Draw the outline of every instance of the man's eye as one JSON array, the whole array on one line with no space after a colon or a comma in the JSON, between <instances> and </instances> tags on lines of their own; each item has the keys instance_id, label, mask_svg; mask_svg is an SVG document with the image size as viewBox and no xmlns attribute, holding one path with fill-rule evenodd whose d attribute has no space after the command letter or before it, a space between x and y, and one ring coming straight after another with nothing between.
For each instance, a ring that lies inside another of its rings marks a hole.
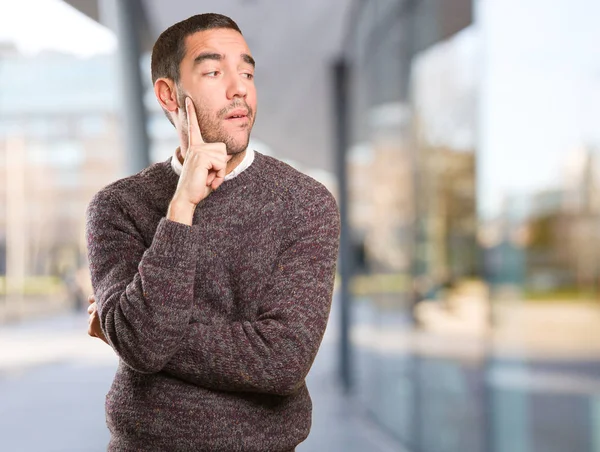
<instances>
[{"instance_id":1,"label":"man's eye","mask_svg":"<svg viewBox=\"0 0 600 452\"><path fill-rule=\"evenodd\" d=\"M204 75L211 77L215 77L221 72L217 71L212 71L207 73Z\"/></svg>"},{"instance_id":2,"label":"man's eye","mask_svg":"<svg viewBox=\"0 0 600 452\"><path fill-rule=\"evenodd\" d=\"M254 77L254 75L250 73L244 73L241 75L247 78L247 79L252 80Z\"/></svg>"}]
</instances>

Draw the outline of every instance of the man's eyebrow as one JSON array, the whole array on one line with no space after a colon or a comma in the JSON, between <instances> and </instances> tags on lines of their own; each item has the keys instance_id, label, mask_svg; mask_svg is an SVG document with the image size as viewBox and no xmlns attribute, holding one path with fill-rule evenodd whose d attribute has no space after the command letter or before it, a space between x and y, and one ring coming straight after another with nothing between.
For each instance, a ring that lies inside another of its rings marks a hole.
<instances>
[{"instance_id":1,"label":"man's eyebrow","mask_svg":"<svg viewBox=\"0 0 600 452\"><path fill-rule=\"evenodd\" d=\"M254 67L256 66L255 60L250 55L246 54L241 54L242 60L248 64L249 64Z\"/></svg>"},{"instance_id":2,"label":"man's eyebrow","mask_svg":"<svg viewBox=\"0 0 600 452\"><path fill-rule=\"evenodd\" d=\"M206 60L222 61L226 57L223 55L218 53L204 52L195 57L194 61L194 65L199 64ZM244 62L254 67L256 66L255 60L248 54L241 54L241 57Z\"/></svg>"},{"instance_id":3,"label":"man's eyebrow","mask_svg":"<svg viewBox=\"0 0 600 452\"><path fill-rule=\"evenodd\" d=\"M216 53L204 52L206 53L202 53L195 57L194 61L194 65L200 64L201 63L206 60L211 60L222 61L224 58L224 56L220 54Z\"/></svg>"}]
</instances>

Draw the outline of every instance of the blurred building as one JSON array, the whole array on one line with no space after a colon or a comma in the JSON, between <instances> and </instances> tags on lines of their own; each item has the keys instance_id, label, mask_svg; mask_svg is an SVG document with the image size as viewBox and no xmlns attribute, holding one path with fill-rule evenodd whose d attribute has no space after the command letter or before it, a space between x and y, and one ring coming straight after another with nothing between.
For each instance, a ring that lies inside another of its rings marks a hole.
<instances>
[{"instance_id":1,"label":"blurred building","mask_svg":"<svg viewBox=\"0 0 600 452\"><path fill-rule=\"evenodd\" d=\"M6 200L5 209L0 209L0 224L2 275L9 271L9 280L16 278L16 285L25 284L25 292L43 292L44 288L30 289L44 279L55 278L51 285L67 283L73 291L85 278L77 274L86 264L83 234L86 207L93 194L121 173L123 154L118 123L117 101L114 88L114 73L111 56L101 56L85 59L59 53L47 52L28 57L6 48L0 59L0 77L12 82L0 91L0 181L0 199Z\"/></svg>"},{"instance_id":2,"label":"blurred building","mask_svg":"<svg viewBox=\"0 0 600 452\"><path fill-rule=\"evenodd\" d=\"M476 238L477 232L475 162L474 153L443 148L429 148L425 147L420 150L421 167L422 171L417 188L420 225L421 230L417 232L419 240L418 273L432 276L431 286L428 292L467 278L478 276L479 271Z\"/></svg>"}]
</instances>

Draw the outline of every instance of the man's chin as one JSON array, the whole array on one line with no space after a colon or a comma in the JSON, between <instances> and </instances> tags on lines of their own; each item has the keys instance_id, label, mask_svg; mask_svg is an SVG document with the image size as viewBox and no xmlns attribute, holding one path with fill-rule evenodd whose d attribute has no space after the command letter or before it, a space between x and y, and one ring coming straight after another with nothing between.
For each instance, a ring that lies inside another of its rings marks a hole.
<instances>
[{"instance_id":1,"label":"man's chin","mask_svg":"<svg viewBox=\"0 0 600 452\"><path fill-rule=\"evenodd\" d=\"M242 153L247 149L249 142L249 136L244 140L233 140L226 142L227 154L230 155L236 155Z\"/></svg>"},{"instance_id":2,"label":"man's chin","mask_svg":"<svg viewBox=\"0 0 600 452\"><path fill-rule=\"evenodd\" d=\"M231 147L227 146L227 154L230 155L238 155L242 153L247 149L247 144L245 147L241 148L240 147L230 148Z\"/></svg>"}]
</instances>

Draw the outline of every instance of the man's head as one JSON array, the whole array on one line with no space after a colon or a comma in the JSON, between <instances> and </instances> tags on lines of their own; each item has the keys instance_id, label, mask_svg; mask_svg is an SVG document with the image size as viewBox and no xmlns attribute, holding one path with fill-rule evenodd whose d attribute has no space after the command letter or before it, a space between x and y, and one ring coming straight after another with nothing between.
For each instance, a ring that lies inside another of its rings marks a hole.
<instances>
[{"instance_id":1,"label":"man's head","mask_svg":"<svg viewBox=\"0 0 600 452\"><path fill-rule=\"evenodd\" d=\"M153 48L151 64L152 79L156 96L167 116L178 131L182 142L182 152L186 151L187 133L187 117L185 109L185 98L190 97L194 103L202 136L206 142L225 142L228 154L236 154L246 149L256 113L256 92L254 84L254 61L238 26L231 18L217 14L201 14L189 18L170 27L160 35Z\"/></svg>"}]
</instances>

